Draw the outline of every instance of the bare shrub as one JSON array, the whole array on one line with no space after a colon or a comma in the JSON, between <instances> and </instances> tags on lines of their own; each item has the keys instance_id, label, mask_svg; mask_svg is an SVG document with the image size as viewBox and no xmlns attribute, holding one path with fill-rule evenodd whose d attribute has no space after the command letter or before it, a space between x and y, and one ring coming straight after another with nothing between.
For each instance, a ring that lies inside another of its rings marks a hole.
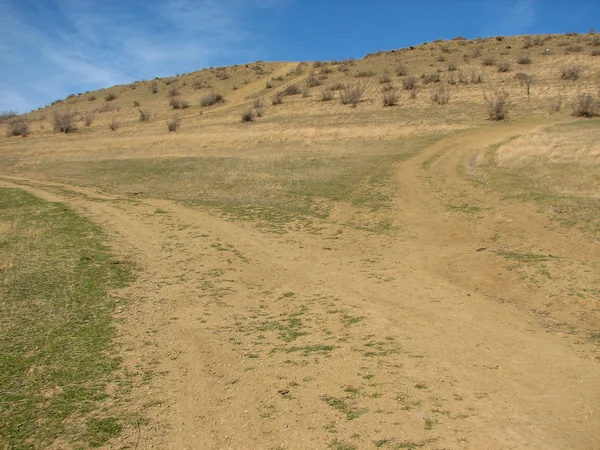
<instances>
[{"instance_id":1,"label":"bare shrub","mask_svg":"<svg viewBox=\"0 0 600 450\"><path fill-rule=\"evenodd\" d=\"M583 49L583 47L579 45L572 45L565 48L565 54L578 53L582 51Z\"/></svg>"},{"instance_id":2,"label":"bare shrub","mask_svg":"<svg viewBox=\"0 0 600 450\"><path fill-rule=\"evenodd\" d=\"M70 133L76 131L75 122L76 112L68 110L63 111L53 111L53 127L54 131L66 133Z\"/></svg>"},{"instance_id":3,"label":"bare shrub","mask_svg":"<svg viewBox=\"0 0 600 450\"><path fill-rule=\"evenodd\" d=\"M113 119L109 124L109 129L112 131L118 131L116 130L120 127L120 123L116 121L117 120L113 118Z\"/></svg>"},{"instance_id":4,"label":"bare shrub","mask_svg":"<svg viewBox=\"0 0 600 450\"><path fill-rule=\"evenodd\" d=\"M262 100L263 99L257 98L253 101L253 108L256 109L260 109L264 107L264 104Z\"/></svg>"},{"instance_id":5,"label":"bare shrub","mask_svg":"<svg viewBox=\"0 0 600 450\"><path fill-rule=\"evenodd\" d=\"M391 83L387 83L382 86L382 91L385 92L396 89L395 88Z\"/></svg>"},{"instance_id":6,"label":"bare shrub","mask_svg":"<svg viewBox=\"0 0 600 450\"><path fill-rule=\"evenodd\" d=\"M510 69L510 65L508 61L504 60L497 62L496 66L498 70L498 72L504 73L509 71Z\"/></svg>"},{"instance_id":7,"label":"bare shrub","mask_svg":"<svg viewBox=\"0 0 600 450\"><path fill-rule=\"evenodd\" d=\"M384 84L392 82L391 81L389 74L387 71L384 71L382 75L379 78L379 79L380 84Z\"/></svg>"},{"instance_id":8,"label":"bare shrub","mask_svg":"<svg viewBox=\"0 0 600 450\"><path fill-rule=\"evenodd\" d=\"M255 111L252 109L248 109L250 110L247 110L242 114L241 119L242 122L251 122L255 120L256 114L255 116Z\"/></svg>"},{"instance_id":9,"label":"bare shrub","mask_svg":"<svg viewBox=\"0 0 600 450\"><path fill-rule=\"evenodd\" d=\"M448 103L450 98L450 94L449 90L445 84L441 82L437 87L433 89L431 96L433 102L437 103L439 105L444 105Z\"/></svg>"},{"instance_id":10,"label":"bare shrub","mask_svg":"<svg viewBox=\"0 0 600 450\"><path fill-rule=\"evenodd\" d=\"M29 133L29 126L28 122L24 119L19 118L17 119L12 119L7 122L6 135L8 137L18 136L27 137Z\"/></svg>"},{"instance_id":11,"label":"bare shrub","mask_svg":"<svg viewBox=\"0 0 600 450\"><path fill-rule=\"evenodd\" d=\"M337 91L342 90L346 88L346 86L344 83L338 82L333 84L328 88L333 91Z\"/></svg>"},{"instance_id":12,"label":"bare shrub","mask_svg":"<svg viewBox=\"0 0 600 450\"><path fill-rule=\"evenodd\" d=\"M116 94L113 93L109 93L104 97L105 101L112 101L118 98Z\"/></svg>"},{"instance_id":13,"label":"bare shrub","mask_svg":"<svg viewBox=\"0 0 600 450\"><path fill-rule=\"evenodd\" d=\"M495 63L495 58L491 56L488 55L483 58L482 63L485 66L493 66Z\"/></svg>"},{"instance_id":14,"label":"bare shrub","mask_svg":"<svg viewBox=\"0 0 600 450\"><path fill-rule=\"evenodd\" d=\"M596 49L591 51L591 56L600 56L600 50Z\"/></svg>"},{"instance_id":15,"label":"bare shrub","mask_svg":"<svg viewBox=\"0 0 600 450\"><path fill-rule=\"evenodd\" d=\"M175 87L170 88L168 92L168 96L171 97L176 97L180 95L180 93L178 89L174 86Z\"/></svg>"},{"instance_id":16,"label":"bare shrub","mask_svg":"<svg viewBox=\"0 0 600 450\"><path fill-rule=\"evenodd\" d=\"M95 101L97 99L96 95L92 95L88 97L88 101Z\"/></svg>"},{"instance_id":17,"label":"bare shrub","mask_svg":"<svg viewBox=\"0 0 600 450\"><path fill-rule=\"evenodd\" d=\"M264 108L262 107L258 107L260 108L254 108L254 111L256 115L256 117L263 117L264 113Z\"/></svg>"},{"instance_id":18,"label":"bare shrub","mask_svg":"<svg viewBox=\"0 0 600 450\"><path fill-rule=\"evenodd\" d=\"M457 66L455 62L451 62L447 64L448 71L453 72L458 70Z\"/></svg>"},{"instance_id":19,"label":"bare shrub","mask_svg":"<svg viewBox=\"0 0 600 450\"><path fill-rule=\"evenodd\" d=\"M406 67L402 65L398 65L395 69L396 74L398 77L407 75L407 71Z\"/></svg>"},{"instance_id":20,"label":"bare shrub","mask_svg":"<svg viewBox=\"0 0 600 450\"><path fill-rule=\"evenodd\" d=\"M505 91L495 91L491 93L485 92L484 96L488 109L488 116L490 120L498 121L506 119L508 115L510 107L509 94Z\"/></svg>"},{"instance_id":21,"label":"bare shrub","mask_svg":"<svg viewBox=\"0 0 600 450\"><path fill-rule=\"evenodd\" d=\"M394 106L398 103L399 97L398 93L394 90L390 90L388 91L383 93L382 99L383 103L383 106L386 107Z\"/></svg>"},{"instance_id":22,"label":"bare shrub","mask_svg":"<svg viewBox=\"0 0 600 450\"><path fill-rule=\"evenodd\" d=\"M483 74L481 73L475 73L475 71L473 71L471 75L471 83L476 84L478 84L483 83L484 79Z\"/></svg>"},{"instance_id":23,"label":"bare shrub","mask_svg":"<svg viewBox=\"0 0 600 450\"><path fill-rule=\"evenodd\" d=\"M167 123L168 131L171 132L175 132L179 129L181 122L181 120L178 114L174 114L171 119Z\"/></svg>"},{"instance_id":24,"label":"bare shrub","mask_svg":"<svg viewBox=\"0 0 600 450\"><path fill-rule=\"evenodd\" d=\"M331 89L327 89L321 92L321 101L327 102L325 101L330 101L334 98L334 94L332 90Z\"/></svg>"},{"instance_id":25,"label":"bare shrub","mask_svg":"<svg viewBox=\"0 0 600 450\"><path fill-rule=\"evenodd\" d=\"M137 101L133 101L133 107L138 107L138 109L141 105L140 102L136 100Z\"/></svg>"},{"instance_id":26,"label":"bare shrub","mask_svg":"<svg viewBox=\"0 0 600 450\"><path fill-rule=\"evenodd\" d=\"M203 107L208 107L217 104L226 102L222 94L212 92L214 93L210 93L200 99L200 105Z\"/></svg>"},{"instance_id":27,"label":"bare shrub","mask_svg":"<svg viewBox=\"0 0 600 450\"><path fill-rule=\"evenodd\" d=\"M265 86L266 89L270 89L273 88L273 84L271 82L267 82Z\"/></svg>"},{"instance_id":28,"label":"bare shrub","mask_svg":"<svg viewBox=\"0 0 600 450\"><path fill-rule=\"evenodd\" d=\"M140 109L138 110L139 114L139 120L142 122L149 122L151 118L151 113L147 110Z\"/></svg>"},{"instance_id":29,"label":"bare shrub","mask_svg":"<svg viewBox=\"0 0 600 450\"><path fill-rule=\"evenodd\" d=\"M570 81L578 80L580 76L581 70L582 69L578 66L565 66L561 68L561 78L565 80L572 80Z\"/></svg>"},{"instance_id":30,"label":"bare shrub","mask_svg":"<svg viewBox=\"0 0 600 450\"><path fill-rule=\"evenodd\" d=\"M409 91L409 95L410 99L414 99L413 100L417 98L419 92L420 91L416 88Z\"/></svg>"},{"instance_id":31,"label":"bare shrub","mask_svg":"<svg viewBox=\"0 0 600 450\"><path fill-rule=\"evenodd\" d=\"M302 96L302 98L306 98L310 96L310 88L308 85L304 85L301 90Z\"/></svg>"},{"instance_id":32,"label":"bare shrub","mask_svg":"<svg viewBox=\"0 0 600 450\"><path fill-rule=\"evenodd\" d=\"M313 87L320 86L321 84L321 83L318 78L313 75L310 75L306 80L306 86L310 88Z\"/></svg>"},{"instance_id":33,"label":"bare shrub","mask_svg":"<svg viewBox=\"0 0 600 450\"><path fill-rule=\"evenodd\" d=\"M319 68L324 66L328 63L321 61L315 61L313 64L313 68Z\"/></svg>"},{"instance_id":34,"label":"bare shrub","mask_svg":"<svg viewBox=\"0 0 600 450\"><path fill-rule=\"evenodd\" d=\"M440 74L436 72L432 72L434 73L427 73L422 75L422 79L424 84L438 83L440 80Z\"/></svg>"},{"instance_id":35,"label":"bare shrub","mask_svg":"<svg viewBox=\"0 0 600 450\"><path fill-rule=\"evenodd\" d=\"M87 111L82 117L84 125L87 127L91 126L95 118L95 115L93 111Z\"/></svg>"},{"instance_id":36,"label":"bare shrub","mask_svg":"<svg viewBox=\"0 0 600 450\"><path fill-rule=\"evenodd\" d=\"M302 90L296 85L290 85L280 92L283 96L290 96L297 95L302 93Z\"/></svg>"},{"instance_id":37,"label":"bare shrub","mask_svg":"<svg viewBox=\"0 0 600 450\"><path fill-rule=\"evenodd\" d=\"M10 111L0 111L0 123L2 123L6 122L15 117L18 115L16 111L8 110Z\"/></svg>"},{"instance_id":38,"label":"bare shrub","mask_svg":"<svg viewBox=\"0 0 600 450\"><path fill-rule=\"evenodd\" d=\"M416 84L416 80L414 76L406 76L403 80L403 86L405 90L412 90L415 88Z\"/></svg>"},{"instance_id":39,"label":"bare shrub","mask_svg":"<svg viewBox=\"0 0 600 450\"><path fill-rule=\"evenodd\" d=\"M557 99L552 100L552 101L549 106L549 112L551 115L560 111L562 107L562 99L559 97L555 98Z\"/></svg>"},{"instance_id":40,"label":"bare shrub","mask_svg":"<svg viewBox=\"0 0 600 450\"><path fill-rule=\"evenodd\" d=\"M355 74L355 78L360 78L371 77L377 74L373 71L361 70L363 71L360 71Z\"/></svg>"},{"instance_id":41,"label":"bare shrub","mask_svg":"<svg viewBox=\"0 0 600 450\"><path fill-rule=\"evenodd\" d=\"M523 65L528 65L532 63L532 61L529 55L522 55L518 57L517 62L518 64Z\"/></svg>"},{"instance_id":42,"label":"bare shrub","mask_svg":"<svg viewBox=\"0 0 600 450\"><path fill-rule=\"evenodd\" d=\"M588 93L580 94L574 104L572 110L572 115L576 117L580 117L591 118L596 116L600 116L600 101L592 95Z\"/></svg>"},{"instance_id":43,"label":"bare shrub","mask_svg":"<svg viewBox=\"0 0 600 450\"><path fill-rule=\"evenodd\" d=\"M278 105L282 104L283 100L283 95L282 97L281 93L277 93L272 99L272 104L274 105Z\"/></svg>"},{"instance_id":44,"label":"bare shrub","mask_svg":"<svg viewBox=\"0 0 600 450\"><path fill-rule=\"evenodd\" d=\"M185 101L178 97L171 97L169 101L169 105L174 109L185 109L189 107L190 106L189 102Z\"/></svg>"},{"instance_id":45,"label":"bare shrub","mask_svg":"<svg viewBox=\"0 0 600 450\"><path fill-rule=\"evenodd\" d=\"M353 107L356 107L359 103L365 90L358 83L357 85L344 87L344 89L340 91L340 100L343 105L349 104Z\"/></svg>"},{"instance_id":46,"label":"bare shrub","mask_svg":"<svg viewBox=\"0 0 600 450\"><path fill-rule=\"evenodd\" d=\"M153 94L157 94L159 91L158 85L155 83L150 86L150 90Z\"/></svg>"}]
</instances>

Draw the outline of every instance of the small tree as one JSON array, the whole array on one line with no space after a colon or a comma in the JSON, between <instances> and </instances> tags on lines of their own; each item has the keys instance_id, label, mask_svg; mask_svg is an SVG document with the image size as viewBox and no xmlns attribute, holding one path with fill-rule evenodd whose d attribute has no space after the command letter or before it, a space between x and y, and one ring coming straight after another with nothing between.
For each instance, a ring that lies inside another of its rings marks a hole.
<instances>
[{"instance_id":1,"label":"small tree","mask_svg":"<svg viewBox=\"0 0 600 450\"><path fill-rule=\"evenodd\" d=\"M534 82L534 79L532 75L520 72L518 73L517 73L515 77L519 80L521 86L525 86L528 97L530 96L530 89Z\"/></svg>"},{"instance_id":2,"label":"small tree","mask_svg":"<svg viewBox=\"0 0 600 450\"><path fill-rule=\"evenodd\" d=\"M77 113L69 110L63 111L53 111L53 127L54 131L66 133L70 133L76 131L75 122L75 117Z\"/></svg>"}]
</instances>

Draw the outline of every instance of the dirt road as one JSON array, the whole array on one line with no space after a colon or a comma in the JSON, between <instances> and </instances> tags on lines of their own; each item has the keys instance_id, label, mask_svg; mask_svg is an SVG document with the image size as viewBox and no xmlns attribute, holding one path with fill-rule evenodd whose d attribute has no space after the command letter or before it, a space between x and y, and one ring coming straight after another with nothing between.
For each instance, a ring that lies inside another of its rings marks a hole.
<instances>
[{"instance_id":1,"label":"dirt road","mask_svg":"<svg viewBox=\"0 0 600 450\"><path fill-rule=\"evenodd\" d=\"M534 129L536 125L505 125L450 136L395 168L393 223L388 233L372 233L339 224L352 206L339 204L330 220L323 221L314 232L294 231L281 235L261 232L250 223L228 221L204 211L157 199L120 197L75 187L31 180L3 178L2 185L16 185L50 200L61 200L105 226L114 235L118 254L139 264L140 278L118 296L129 299L120 309L121 348L135 388L131 411L148 420L127 430L123 443L141 448L205 449L278 448L301 449L344 448L600 449L600 360L597 346L582 334L568 333L570 323L600 329L597 304L585 308L562 295L572 286L598 286L599 244L573 230L548 227L549 219L533 205L511 202L466 180L456 169L464 160L468 171L471 156L491 145ZM537 253L557 256L550 263L554 276L540 281L531 266L513 267L507 255L534 249Z\"/></svg>"}]
</instances>

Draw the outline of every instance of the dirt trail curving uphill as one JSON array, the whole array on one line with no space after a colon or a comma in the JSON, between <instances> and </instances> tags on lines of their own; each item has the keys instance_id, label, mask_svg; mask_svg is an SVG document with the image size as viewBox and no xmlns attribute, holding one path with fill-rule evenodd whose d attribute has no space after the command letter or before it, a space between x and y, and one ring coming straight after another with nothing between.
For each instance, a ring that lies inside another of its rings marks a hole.
<instances>
[{"instance_id":1,"label":"dirt trail curving uphill","mask_svg":"<svg viewBox=\"0 0 600 450\"><path fill-rule=\"evenodd\" d=\"M4 177L3 185L18 186L50 200L62 200L114 233L120 255L134 259L142 271L138 281L119 294L132 300L121 310L123 355L137 390L132 410L150 420L141 429L139 448L207 449L276 448L360 448L587 449L600 448L600 363L597 346L582 337L564 332L564 324L576 319L591 329L600 328L597 312L577 315L577 306L562 300L561 293L576 284L598 286L600 247L574 230L548 229L548 218L531 205L507 201L465 180L456 169L463 161L488 146L535 129L534 123L473 130L446 138L410 160L398 164L395 169L394 229L388 234L374 234L324 221L316 234L298 231L282 235L264 234L248 223L233 223L200 210L161 200L120 198L71 186ZM531 249L556 256L556 277L540 283L526 283L501 252ZM137 431L133 426L124 440L135 446ZM146 382L144 373L155 374Z\"/></svg>"}]
</instances>

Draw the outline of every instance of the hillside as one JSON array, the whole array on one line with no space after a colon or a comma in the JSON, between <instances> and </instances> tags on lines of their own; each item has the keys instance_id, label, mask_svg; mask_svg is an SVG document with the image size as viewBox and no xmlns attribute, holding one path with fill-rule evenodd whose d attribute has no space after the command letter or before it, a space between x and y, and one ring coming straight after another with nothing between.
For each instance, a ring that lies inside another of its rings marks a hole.
<instances>
[{"instance_id":1,"label":"hillside","mask_svg":"<svg viewBox=\"0 0 600 450\"><path fill-rule=\"evenodd\" d=\"M111 411L119 425L102 444L109 448L467 448L600 448L600 274L600 36L572 34L456 39L370 54L358 60L303 62L259 62L210 69L74 95L22 116L3 119L0 141L0 190L21 189L50 203L57 202L104 228L117 262L139 274L127 287L111 291L117 333L112 351L121 362L105 380L95 411ZM85 433L30 439L33 446L63 448L91 445ZM0 249L4 261L18 261L23 249ZM5 287L18 267L0 265ZM40 387L40 398L67 388ZM16 229L8 217L0 226L3 234ZM27 436L7 438L8 448ZM84 423L81 417L66 417L66 423Z\"/></svg>"}]
</instances>

